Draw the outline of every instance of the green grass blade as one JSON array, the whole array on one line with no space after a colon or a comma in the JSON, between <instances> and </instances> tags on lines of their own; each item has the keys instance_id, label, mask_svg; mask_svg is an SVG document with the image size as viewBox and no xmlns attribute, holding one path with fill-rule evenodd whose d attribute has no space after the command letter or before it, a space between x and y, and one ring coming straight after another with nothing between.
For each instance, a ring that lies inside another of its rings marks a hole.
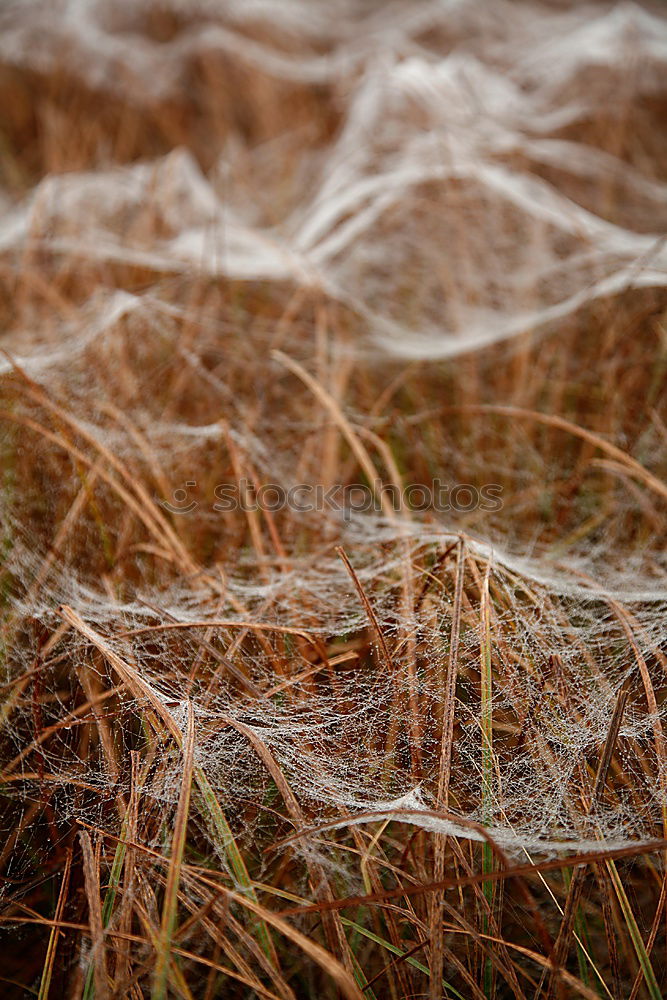
<instances>
[{"instance_id":1,"label":"green grass blade","mask_svg":"<svg viewBox=\"0 0 667 1000\"><path fill-rule=\"evenodd\" d=\"M662 1000L662 993L658 984L651 962L625 890L613 860L607 860L606 865L611 877L619 902L646 984L651 1000Z\"/></svg>"},{"instance_id":2,"label":"green grass blade","mask_svg":"<svg viewBox=\"0 0 667 1000\"><path fill-rule=\"evenodd\" d=\"M172 841L172 849L165 890L161 923L151 997L154 1000L166 1000L168 976L171 956L171 943L177 920L178 896L190 805L190 797L194 759L194 744L195 736L193 704L189 702L186 734L183 743L183 772L181 789L177 808Z\"/></svg>"},{"instance_id":3,"label":"green grass blade","mask_svg":"<svg viewBox=\"0 0 667 1000\"><path fill-rule=\"evenodd\" d=\"M359 934L367 938L398 957L402 957L406 954L401 949L394 945L389 941L348 918L341 916L341 921L343 925L352 928ZM410 955L405 960L407 965L408 964L430 977L430 972L429 968ZM443 985L452 995L460 1000L466 1000L452 985L443 980Z\"/></svg>"}]
</instances>

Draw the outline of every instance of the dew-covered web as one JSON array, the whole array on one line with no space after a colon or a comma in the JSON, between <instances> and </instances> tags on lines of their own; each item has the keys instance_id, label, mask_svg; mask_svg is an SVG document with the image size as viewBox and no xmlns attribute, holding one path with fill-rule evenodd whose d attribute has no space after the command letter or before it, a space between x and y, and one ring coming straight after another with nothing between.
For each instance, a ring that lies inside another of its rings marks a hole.
<instances>
[{"instance_id":1,"label":"dew-covered web","mask_svg":"<svg viewBox=\"0 0 667 1000\"><path fill-rule=\"evenodd\" d=\"M0 57L5 74L48 81L65 63L72 93L97 94L112 122L85 151L63 125L69 109L47 100L40 143L20 176L3 172L0 250L2 292L2 566L5 775L22 805L20 838L9 868L19 878L40 803L93 826L115 828L114 801L130 787L129 755L160 725L151 694L181 730L191 701L196 719L196 757L240 839L278 838L293 832L254 734L299 800L303 828L399 815L416 826L480 840L479 823L509 852L614 846L661 836L667 789L662 700L667 666L665 564L667 195L665 145L667 23L651 4L245 2L168 4L173 31L156 38L147 3L11 3L1 12ZM504 502L498 510L215 511L215 489L224 484L368 484L369 462L382 484L499 484ZM159 815L178 798L183 758L166 735L142 793L145 836L160 844ZM591 804L595 775L621 688L628 677L631 691L618 735L623 777ZM446 819L437 792L451 671L457 672ZM195 510L171 513L162 504L187 485ZM494 720L490 773L484 772L484 723ZM479 675L490 643L492 689L483 696Z\"/></svg>"}]
</instances>

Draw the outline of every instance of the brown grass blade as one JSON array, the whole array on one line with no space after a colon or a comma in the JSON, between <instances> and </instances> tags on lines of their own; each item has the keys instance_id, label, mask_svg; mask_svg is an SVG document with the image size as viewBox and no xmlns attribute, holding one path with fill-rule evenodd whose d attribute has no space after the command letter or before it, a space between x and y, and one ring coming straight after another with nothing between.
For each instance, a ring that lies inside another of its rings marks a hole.
<instances>
[{"instance_id":1,"label":"brown grass blade","mask_svg":"<svg viewBox=\"0 0 667 1000\"><path fill-rule=\"evenodd\" d=\"M455 696L458 667L458 660L464 568L464 543L461 537L458 544L455 577L455 588L448 659L443 695L443 710L436 803L439 808L447 808L449 798L455 707ZM429 934L431 941L431 971L429 994L431 1000L440 1000L442 993L442 984L444 961L442 907L443 897L437 890L430 901ZM443 880L445 866L446 836L436 834L434 845L434 882L439 882Z\"/></svg>"},{"instance_id":2,"label":"brown grass blade","mask_svg":"<svg viewBox=\"0 0 667 1000\"><path fill-rule=\"evenodd\" d=\"M98 1000L105 1000L109 995L104 946L104 940L105 934L103 925L100 890L99 869L96 862L89 834L86 830L80 830L79 835L83 853L83 862L85 887L89 910L89 923L92 946L91 953L91 959L94 971L95 994Z\"/></svg>"},{"instance_id":3,"label":"brown grass blade","mask_svg":"<svg viewBox=\"0 0 667 1000\"><path fill-rule=\"evenodd\" d=\"M38 1000L48 1000L60 933L58 925L62 918L67 900L72 861L72 853L71 849L67 851L64 870L52 927L50 933L48 946L41 978Z\"/></svg>"},{"instance_id":4,"label":"brown grass blade","mask_svg":"<svg viewBox=\"0 0 667 1000\"><path fill-rule=\"evenodd\" d=\"M339 546L335 549L344 564L351 578L364 607L376 637L388 670L393 671L393 662L377 618L370 602L352 565L343 548Z\"/></svg>"}]
</instances>

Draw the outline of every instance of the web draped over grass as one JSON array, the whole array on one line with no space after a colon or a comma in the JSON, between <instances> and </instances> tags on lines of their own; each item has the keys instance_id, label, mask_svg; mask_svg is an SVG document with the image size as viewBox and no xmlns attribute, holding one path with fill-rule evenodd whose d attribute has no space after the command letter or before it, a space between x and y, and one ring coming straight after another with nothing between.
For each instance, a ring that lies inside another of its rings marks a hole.
<instances>
[{"instance_id":1,"label":"web draped over grass","mask_svg":"<svg viewBox=\"0 0 667 1000\"><path fill-rule=\"evenodd\" d=\"M28 3L0 12L0 87L15 98L1 113L0 334L0 568L2 723L7 839L2 853L10 902L81 829L101 839L104 866L131 822L133 844L169 856L191 735L193 787L185 851L188 862L222 873L227 886L247 893L252 882L314 900L313 866L342 895L384 887L368 859L383 844L385 890L438 870L438 833L474 852L479 841L515 863L649 843L667 830L667 750L665 746L667 453L667 184L664 133L667 24L651 5L408 4L210 4ZM243 480L254 485L365 485L379 493L374 510L215 510L216 490ZM381 487L431 486L436 478L450 487L497 485L503 502L494 509L393 510L381 504ZM411 839L424 835L427 862L407 873ZM202 899L181 881L183 917Z\"/></svg>"}]
</instances>

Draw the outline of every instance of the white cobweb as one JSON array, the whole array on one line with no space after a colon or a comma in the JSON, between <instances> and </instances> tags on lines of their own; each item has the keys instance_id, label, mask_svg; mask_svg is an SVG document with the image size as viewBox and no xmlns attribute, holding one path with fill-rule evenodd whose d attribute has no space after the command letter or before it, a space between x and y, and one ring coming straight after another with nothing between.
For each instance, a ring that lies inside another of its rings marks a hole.
<instances>
[{"instance_id":1,"label":"white cobweb","mask_svg":"<svg viewBox=\"0 0 667 1000\"><path fill-rule=\"evenodd\" d=\"M179 97L194 63L205 55L221 57L223 87L232 95L251 72L262 79L257 97L276 112L282 95L309 95L313 87L339 120L327 141L313 141L306 128L246 142L231 126L219 155L207 164L183 146L148 160L42 176L20 199L3 191L0 255L15 271L38 260L45 274L79 278L90 291L79 301L54 300L48 321L41 300L2 336L11 358L0 359L11 410L48 424L36 384L73 417L63 437L75 441L89 460L75 467L63 448L32 438L37 467L30 493L21 479L27 447L13 423L4 430L3 579L12 627L4 656L6 682L37 663L40 628L51 634L62 624L61 603L72 607L143 679L182 724L187 699L193 700L199 762L240 832L252 837L281 805L272 798L268 772L233 721L245 723L265 744L312 823L351 822L357 814L402 815L408 822L479 839L472 827L433 815L454 602L455 547L463 530L464 604L461 621L450 811L486 826L506 850L613 845L659 836L665 807L665 759L660 750L663 706L652 704L647 675L658 692L665 687L667 582L665 578L665 497L624 464L601 500L584 491L570 499L585 524L603 516L578 538L573 526L556 538L531 517L537 505L552 501L531 491L570 474L573 452L528 437L529 423L504 424L495 441L516 434L515 450L495 446L458 424L439 440L451 450L437 461L450 481L514 483L513 499L500 511L473 520L450 513L388 518L379 513L298 515L285 527L285 552L263 524L264 553L250 544L240 515L228 521L211 508L211 488L238 477L230 451L235 449L261 481L286 488L318 478L303 443L331 440L331 416L270 351L297 357L311 371L320 320L317 309L299 311L299 296L323 304L344 334L334 358L383 387L410 362L426 363L428 394L394 423L369 413L361 396L342 405L353 428L390 437L408 474L416 444L444 421L437 363L463 379L472 356L492 385L496 367L511 368L524 336L558 357L560 337L571 352L582 314L603 325L621 307L628 310L628 335L648 315L665 337L667 184L650 146L660 107L666 107L667 21L648 5L603 3L575 7L490 1L410 4L191 3L172 39L152 39L141 19L142 4L33 2L4 8L0 58L18 71L50 72L67 53L69 71L82 85L139 105ZM91 799L74 780L78 763L75 725L13 763L36 798L48 772L60 813L98 822L129 776L123 766L111 775L101 747L77 777L97 791ZM72 711L72 695L82 673L119 682L106 658L71 629L49 655L43 682L51 692L45 726ZM579 789L593 778L623 680L635 677L619 736L628 792L604 796L592 814ZM492 802L482 802L481 582L490 564L494 720ZM603 438L628 452L655 481L664 478L667 436L660 416L664 382L647 403L646 426L631 441L611 427ZM138 718L144 709L127 690L118 690L111 726L119 762L127 748L141 745ZM153 526L141 535L101 470L110 471L141 507L137 483L148 482ZM170 521L158 501L191 479L199 507ZM385 661L372 622L333 543L344 546L390 650L391 668ZM82 503L76 528L51 547L82 485L91 475L99 505ZM29 742L31 701L11 712L6 728L18 756ZM172 779L150 787L157 809L176 800L180 755L173 749ZM219 298L194 300L191 287L234 288L234 308L220 308ZM171 524L193 564L168 547L162 523ZM635 129L639 139L613 147L618 132ZM13 372L16 362L32 381L31 395Z\"/></svg>"}]
</instances>

